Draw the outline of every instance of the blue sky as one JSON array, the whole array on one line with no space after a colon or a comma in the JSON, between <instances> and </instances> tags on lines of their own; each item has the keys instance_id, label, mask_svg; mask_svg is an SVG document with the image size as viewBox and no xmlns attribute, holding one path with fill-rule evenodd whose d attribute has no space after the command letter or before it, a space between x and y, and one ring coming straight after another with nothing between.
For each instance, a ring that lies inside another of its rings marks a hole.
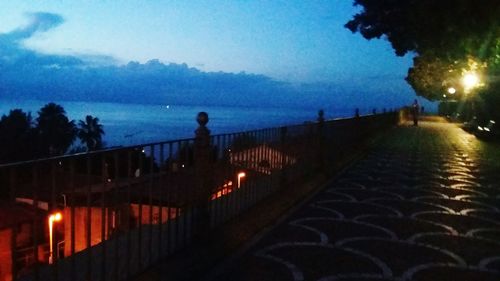
<instances>
[{"instance_id":1,"label":"blue sky","mask_svg":"<svg viewBox=\"0 0 500 281\"><path fill-rule=\"evenodd\" d=\"M288 101L317 107L327 103L342 107L360 106L395 107L411 103L416 96L404 79L412 62L411 56L397 57L388 42L384 40L367 41L358 34L353 34L343 26L358 10L350 0L310 1L228 1L92 0L80 1L58 0L50 1L0 1L0 67L4 75L0 79L0 97L13 98L57 99L135 102L138 94L149 98L149 102L168 100L186 104L197 102L235 100L241 104L260 104L267 101L269 106ZM264 76L232 76L228 74L242 72ZM131 61L140 62L140 68L126 66ZM176 82L173 73L183 73ZM86 65L102 67L84 70ZM159 70L154 79L147 75ZM156 59L164 64L146 62ZM215 76L209 72L225 72ZM241 89L235 90L235 85L242 85ZM103 66L114 65L113 70Z\"/></svg>"},{"instance_id":2,"label":"blue sky","mask_svg":"<svg viewBox=\"0 0 500 281\"><path fill-rule=\"evenodd\" d=\"M404 77L411 62L411 58L397 58L389 44L382 40L369 42L345 29L343 25L356 11L351 0L305 1L133 1L90 0L86 1L21 1L1 1L0 6L0 32L7 32L28 23L27 13L44 11L61 15L64 19L64 23L50 31L35 36L24 43L26 47L49 54L92 54L109 55L124 63L133 60L141 62L157 58L164 62L186 63L205 71L247 72L263 74L282 80L294 82L334 82L348 80L355 75L370 77Z\"/></svg>"}]
</instances>

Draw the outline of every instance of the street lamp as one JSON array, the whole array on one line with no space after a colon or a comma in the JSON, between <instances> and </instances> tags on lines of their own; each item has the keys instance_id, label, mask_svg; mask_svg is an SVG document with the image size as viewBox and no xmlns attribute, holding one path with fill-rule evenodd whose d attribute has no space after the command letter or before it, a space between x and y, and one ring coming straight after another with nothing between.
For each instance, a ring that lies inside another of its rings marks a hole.
<instances>
[{"instance_id":1,"label":"street lamp","mask_svg":"<svg viewBox=\"0 0 500 281\"><path fill-rule=\"evenodd\" d=\"M448 93L451 94L455 94L456 93L456 89L453 87L449 87L447 90Z\"/></svg>"},{"instance_id":2,"label":"street lamp","mask_svg":"<svg viewBox=\"0 0 500 281\"><path fill-rule=\"evenodd\" d=\"M241 184L241 179L245 177L246 176L245 172L240 172L239 174L238 172L237 179L237 187L240 188Z\"/></svg>"},{"instance_id":3,"label":"street lamp","mask_svg":"<svg viewBox=\"0 0 500 281\"><path fill-rule=\"evenodd\" d=\"M52 264L53 262L53 226L54 222L60 222L62 219L62 213L61 215L60 211L49 216L48 220L49 226L49 264Z\"/></svg>"},{"instance_id":4,"label":"street lamp","mask_svg":"<svg viewBox=\"0 0 500 281\"><path fill-rule=\"evenodd\" d=\"M464 75L462 79L462 82L466 91L466 92L471 89L477 87L479 84L479 78L476 73L472 72L469 72Z\"/></svg>"}]
</instances>

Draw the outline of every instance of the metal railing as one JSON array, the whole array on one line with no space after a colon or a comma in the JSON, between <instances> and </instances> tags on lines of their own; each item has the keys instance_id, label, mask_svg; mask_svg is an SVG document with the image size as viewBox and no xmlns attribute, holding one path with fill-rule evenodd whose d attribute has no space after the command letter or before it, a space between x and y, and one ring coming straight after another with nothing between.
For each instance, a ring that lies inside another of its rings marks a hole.
<instances>
[{"instance_id":1,"label":"metal railing","mask_svg":"<svg viewBox=\"0 0 500 281\"><path fill-rule=\"evenodd\" d=\"M0 250L1 272L5 272L5 280L125 280L135 275L161 259L181 250L198 237L234 218L270 194L277 192L287 192L285 187L315 173L328 170L333 161L374 133L397 123L398 114L393 112L325 121L321 110L317 121L298 125L211 136L207 128L208 114L200 113L197 120L199 124L195 138L169 141L59 157L0 166L1 205L14 217L9 225L0 229L0 238L9 240L10 247Z\"/></svg>"}]
</instances>

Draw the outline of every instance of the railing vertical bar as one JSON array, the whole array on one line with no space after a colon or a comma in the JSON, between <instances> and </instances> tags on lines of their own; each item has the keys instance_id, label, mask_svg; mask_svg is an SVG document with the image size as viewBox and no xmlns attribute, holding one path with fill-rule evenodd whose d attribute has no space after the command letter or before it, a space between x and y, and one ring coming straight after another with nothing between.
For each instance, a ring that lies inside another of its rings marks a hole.
<instances>
[{"instance_id":1,"label":"railing vertical bar","mask_svg":"<svg viewBox=\"0 0 500 281\"><path fill-rule=\"evenodd\" d=\"M17 238L17 234L15 230L15 226L11 226L11 229L14 231L11 231L10 248L12 254L11 255L11 265L12 279L13 281L17 280L17 268L16 264L17 260L17 247L16 242Z\"/></svg>"},{"instance_id":2,"label":"railing vertical bar","mask_svg":"<svg viewBox=\"0 0 500 281\"><path fill-rule=\"evenodd\" d=\"M261 162L263 166L266 163L268 163L267 152L270 149L265 142L265 129L255 132L255 138L257 139L257 143L259 143L261 148L259 161L256 163L258 167L263 169L263 173L260 174L258 179L248 179L248 183L249 183L253 191L253 199L252 206L256 204L258 201L264 186L265 186L268 177L266 167L259 167Z\"/></svg>"},{"instance_id":3,"label":"railing vertical bar","mask_svg":"<svg viewBox=\"0 0 500 281\"><path fill-rule=\"evenodd\" d=\"M285 159L286 152L287 132L287 127L281 127L281 144L280 142L281 150L280 158L281 174L280 185L280 189L283 189L287 179L286 162L285 164L286 157Z\"/></svg>"},{"instance_id":4,"label":"railing vertical bar","mask_svg":"<svg viewBox=\"0 0 500 281\"><path fill-rule=\"evenodd\" d=\"M225 153L227 153L227 158L228 164L226 168L223 173L224 177L224 180L228 178L231 179L229 176L231 172L231 168L233 165L231 158L232 157L231 144L231 136L230 134L226 134L222 139L223 144L224 142ZM233 191L233 187L228 185L228 192L224 199L222 201L222 209L223 215L222 220L218 223L222 223L226 221L228 217L229 209L229 201L234 195Z\"/></svg>"},{"instance_id":5,"label":"railing vertical bar","mask_svg":"<svg viewBox=\"0 0 500 281\"><path fill-rule=\"evenodd\" d=\"M270 178L270 182L267 189L266 194L267 194L271 193L275 184L276 170L276 164L274 154L271 153L269 159L271 168L270 169L271 173ZM274 129L269 129L268 131L269 145L274 148L275 146L275 140Z\"/></svg>"},{"instance_id":6,"label":"railing vertical bar","mask_svg":"<svg viewBox=\"0 0 500 281\"><path fill-rule=\"evenodd\" d=\"M185 213L190 215L186 217L186 225L185 232L186 230L185 236L186 240L184 245L185 245L189 244L192 239L194 231L196 231L195 228L195 217L200 214L194 214L195 210L198 212L200 210L197 208L195 208L194 204L192 204L194 197L196 193L197 195L198 190L196 190L197 186L193 184L194 185L188 186L189 193L188 191L187 195L188 197L186 201L189 202L188 207L189 210ZM196 157L194 153L194 149L195 145L193 142L192 146L193 148L192 152L193 162L191 168L194 172L195 167L194 166L196 161L194 158Z\"/></svg>"},{"instance_id":7,"label":"railing vertical bar","mask_svg":"<svg viewBox=\"0 0 500 281\"><path fill-rule=\"evenodd\" d=\"M258 131L254 131L249 134L251 138L255 140L256 150L257 154L255 158L249 160L253 162L252 167L245 167L250 169L250 171L256 171L260 168L259 163L263 160L261 159L263 146L259 138L261 130ZM248 189L249 198L247 208L249 208L254 205L256 185L260 183L260 179L256 181L256 179L249 181L247 176L241 180L241 185Z\"/></svg>"},{"instance_id":8,"label":"railing vertical bar","mask_svg":"<svg viewBox=\"0 0 500 281\"><path fill-rule=\"evenodd\" d=\"M86 274L86 280L91 280L92 268L92 257L91 242L92 234L91 236L92 230L91 220L92 214L91 203L92 181L91 183L92 165L90 156L87 156L86 161L86 171L87 169L86 178L86 183L87 187L86 194L87 200L86 204L87 208L87 216L86 226L87 231L86 236L87 267Z\"/></svg>"},{"instance_id":9,"label":"railing vertical bar","mask_svg":"<svg viewBox=\"0 0 500 281\"><path fill-rule=\"evenodd\" d=\"M75 158L71 158L69 164L70 172L69 187L71 196L70 197L70 219L71 227L70 232L71 245L70 249L71 257L71 261L70 276L71 280L76 280L76 273L75 266L76 268L75 259L75 241L76 243L75 234L76 234L75 227L75 207L76 203L75 196L76 198L75 187Z\"/></svg>"},{"instance_id":10,"label":"railing vertical bar","mask_svg":"<svg viewBox=\"0 0 500 281\"><path fill-rule=\"evenodd\" d=\"M189 207L187 202L189 202L189 197L191 194L192 190L192 186L188 185L187 186L184 182L182 193L183 197L183 201L184 211L182 217L182 235L181 246L183 249L186 245L187 241L187 216L189 211ZM186 146L185 153L185 159L187 159L187 163L185 166L187 172L189 173L189 170L193 168L192 165L190 155L190 145L189 141L185 141Z\"/></svg>"},{"instance_id":11,"label":"railing vertical bar","mask_svg":"<svg viewBox=\"0 0 500 281\"><path fill-rule=\"evenodd\" d=\"M57 210L57 203L56 196L57 192L56 179L56 161L58 160L54 160L50 161L50 166L51 188L51 206L49 209L49 213L55 211L53 210ZM58 261L59 257L58 254L57 240L54 238L54 248L50 249L49 250L49 251L53 250L53 255L52 274L54 281L56 281L59 279L58 274ZM56 237L57 237L57 231L54 230L54 237Z\"/></svg>"},{"instance_id":12,"label":"railing vertical bar","mask_svg":"<svg viewBox=\"0 0 500 281\"><path fill-rule=\"evenodd\" d=\"M256 204L260 199L267 183L269 175L270 168L265 164L270 164L269 159L267 155L270 149L271 149L265 141L265 137L266 131L265 129L258 131L257 141L261 144L260 161L264 167L262 167L263 171L259 176L259 180L253 180L254 197L253 204ZM259 163L256 164L259 165Z\"/></svg>"},{"instance_id":13,"label":"railing vertical bar","mask_svg":"<svg viewBox=\"0 0 500 281\"><path fill-rule=\"evenodd\" d=\"M37 164L33 164L33 183L32 181L33 198L34 221L33 228L33 239L34 261L35 259L34 270L35 280L40 280L39 263L38 246L39 224L39 220L38 216L39 212L38 207L38 198L39 178L39 173Z\"/></svg>"},{"instance_id":14,"label":"railing vertical bar","mask_svg":"<svg viewBox=\"0 0 500 281\"><path fill-rule=\"evenodd\" d=\"M231 180L233 184L232 185L232 191L233 195L231 199L232 199L230 203L230 213L228 218L231 219L233 218L236 212L238 205L238 198L239 194L234 181L234 174L235 168L231 166L228 176ZM233 152L235 156L235 162L235 166L239 165L240 164L236 163L242 160L237 158L236 157L236 156L240 156L238 157L241 158L241 154L237 154L239 153L234 145L234 143L238 136L238 134L231 134L231 140L233 147Z\"/></svg>"},{"instance_id":15,"label":"railing vertical bar","mask_svg":"<svg viewBox=\"0 0 500 281\"><path fill-rule=\"evenodd\" d=\"M237 176L244 168L251 169L255 169L258 159L259 144L257 142L253 143L255 141L254 136L252 132L245 134L245 138L247 138L249 144L245 151L245 159L246 165L242 166L237 172ZM241 214L245 210L251 206L252 195L252 191L250 185L245 185L242 183L246 180L242 178L240 181L240 190L242 190L244 195L244 202L243 209L238 213Z\"/></svg>"},{"instance_id":16,"label":"railing vertical bar","mask_svg":"<svg viewBox=\"0 0 500 281\"><path fill-rule=\"evenodd\" d=\"M17 250L16 241L17 231L12 231L11 239L10 244L10 248L12 253L11 258L11 264L12 280L17 280L17 275L18 275L16 262L17 260ZM9 181L10 203L13 205L17 204L16 203L16 192L17 184L16 186L17 178L17 174L16 176L17 167L13 167L9 169L9 178L8 183Z\"/></svg>"},{"instance_id":17,"label":"railing vertical bar","mask_svg":"<svg viewBox=\"0 0 500 281\"><path fill-rule=\"evenodd\" d=\"M273 168L272 157L273 155L271 150L270 149L267 153L267 157L269 164L269 174L266 183L265 187L263 189L263 197L267 197L271 188L273 179ZM271 129L266 129L265 140L266 138L266 144L270 147L272 148L272 136Z\"/></svg>"},{"instance_id":18,"label":"railing vertical bar","mask_svg":"<svg viewBox=\"0 0 500 281\"><path fill-rule=\"evenodd\" d=\"M164 177L163 173L164 173L163 169L165 169L164 165L165 161L164 156L164 143L160 143L159 159L160 163L159 161L158 182L159 204L158 237L158 259L159 261L162 257L163 253L162 248L163 250L162 235L163 229L164 223L163 225L163 220L164 188L163 183L164 185Z\"/></svg>"},{"instance_id":19,"label":"railing vertical bar","mask_svg":"<svg viewBox=\"0 0 500 281\"><path fill-rule=\"evenodd\" d=\"M106 159L105 155L101 155L101 191L101 248L102 259L101 266L101 274L102 280L106 280L106 244L107 236L106 229L108 216L106 210L106 193L108 176Z\"/></svg>"},{"instance_id":20,"label":"railing vertical bar","mask_svg":"<svg viewBox=\"0 0 500 281\"><path fill-rule=\"evenodd\" d=\"M245 151L245 158L247 165L243 166L237 171L237 176L244 168L254 169L257 163L259 154L258 153L260 146L258 142L253 143L254 138L254 134L251 132L244 136L248 139L249 147ZM242 190L245 198L244 202L244 206L243 210L238 213L240 213L244 210L251 206L252 194L252 190L250 186L242 184L245 179L240 179L240 190Z\"/></svg>"},{"instance_id":21,"label":"railing vertical bar","mask_svg":"<svg viewBox=\"0 0 500 281\"><path fill-rule=\"evenodd\" d=\"M115 185L113 211L113 216L112 220L114 221L113 230L114 234L114 273L113 273L115 281L119 281L119 273L120 257L119 253L120 245L120 241L121 235L120 230L122 218L122 210L123 194L119 185L120 174L119 163L119 156L117 151L113 152L114 172L114 181Z\"/></svg>"},{"instance_id":22,"label":"railing vertical bar","mask_svg":"<svg viewBox=\"0 0 500 281\"><path fill-rule=\"evenodd\" d=\"M231 218L235 217L237 213L239 213L240 207L241 209L241 204L242 198L240 190L237 187L237 182L235 181L234 170L233 173L230 175L233 182L233 190L235 194L235 203L233 213L232 212ZM244 162L245 160L245 154L244 150L242 150L237 152L238 157L238 161ZM233 139L233 143L234 145L234 141L238 139L242 140L242 135L241 133L237 133L234 137ZM241 164L237 165L240 166Z\"/></svg>"},{"instance_id":23,"label":"railing vertical bar","mask_svg":"<svg viewBox=\"0 0 500 281\"><path fill-rule=\"evenodd\" d=\"M238 189L241 196L240 197L239 208L236 214L237 215L239 215L246 207L246 206L248 199L248 190L244 189L241 189L241 185L239 189ZM237 179L235 176L239 173L242 168L246 166L251 165L249 158L250 150L251 150L251 146L247 147L242 150L244 162L245 164L239 167L235 174L233 174L233 178ZM247 134L241 133L243 134L240 134L242 138L248 138ZM236 183L235 182L237 188L237 181Z\"/></svg>"},{"instance_id":24,"label":"railing vertical bar","mask_svg":"<svg viewBox=\"0 0 500 281\"><path fill-rule=\"evenodd\" d=\"M171 213L172 195L174 185L172 182L173 165L175 161L173 158L173 144L171 141L168 145L168 150L169 148L168 155L168 160L169 158L168 165L169 165L167 175L168 176L167 180L168 184L167 195L167 248L167 254L168 256L171 252L172 240L172 222Z\"/></svg>"},{"instance_id":25,"label":"railing vertical bar","mask_svg":"<svg viewBox=\"0 0 500 281\"><path fill-rule=\"evenodd\" d=\"M137 195L138 205L138 242L137 240L138 246L138 260L137 258L138 266L138 271L142 271L143 267L142 262L142 225L142 211L143 205L142 207L143 189L143 173L144 175L143 158L144 148L140 147L138 155L138 173L136 173L140 180L138 184L138 188L136 190L135 194Z\"/></svg>"},{"instance_id":26,"label":"railing vertical bar","mask_svg":"<svg viewBox=\"0 0 500 281\"><path fill-rule=\"evenodd\" d=\"M221 202L222 202L224 198L224 193L223 195L224 190L221 191L221 196L220 198L216 198L212 201L213 207L214 205L213 212L213 223L214 229L219 223L220 219L222 216L221 211L222 211L221 207ZM222 168L226 166L226 163L224 163L224 148L221 141L222 137L218 135L215 140L217 149L216 158L217 167L221 167ZM222 172L221 174L222 180L221 182L220 179L216 179L218 183L220 181L223 187L225 183L225 179ZM226 188L226 193L228 190L226 186Z\"/></svg>"},{"instance_id":27,"label":"railing vertical bar","mask_svg":"<svg viewBox=\"0 0 500 281\"><path fill-rule=\"evenodd\" d=\"M272 157L272 153L271 149L269 149L266 154L267 159L269 164L269 174L266 180L265 184L262 188L261 195L261 199L267 197L268 193L270 189L270 185L272 184L272 180L273 174L272 176L273 170ZM265 141L266 144L271 148L272 148L271 143L271 138L270 129L265 129L264 137Z\"/></svg>"},{"instance_id":28,"label":"railing vertical bar","mask_svg":"<svg viewBox=\"0 0 500 281\"><path fill-rule=\"evenodd\" d=\"M153 256L152 258L153 252L153 191L154 169L154 151L155 153L154 144L149 147L150 151L150 161L149 186L149 238L148 243L149 241L149 246L148 265L152 264Z\"/></svg>"},{"instance_id":29,"label":"railing vertical bar","mask_svg":"<svg viewBox=\"0 0 500 281\"><path fill-rule=\"evenodd\" d=\"M132 207L131 201L132 185L131 181L132 175L132 151L127 149L126 154L126 163L127 185L127 196L126 194L127 200L126 199L127 205L126 204L127 209L127 216L131 217L132 210L131 205ZM131 238L132 229L131 222L129 218L127 225L126 250L126 259L125 263L126 279L130 279L131 271L131 265L130 267L132 253L131 249L132 237Z\"/></svg>"},{"instance_id":30,"label":"railing vertical bar","mask_svg":"<svg viewBox=\"0 0 500 281\"><path fill-rule=\"evenodd\" d=\"M177 205L176 209L175 224L174 248L172 249L177 252L180 242L179 234L180 232L180 218L179 218L181 211L180 213L181 204L180 200L181 196L180 193L181 191L180 182L178 179L184 172L184 170L182 166L182 144L179 140L177 143L177 154L179 155L179 159L178 159L180 167L178 167L179 171L176 182L175 183L175 201Z\"/></svg>"}]
</instances>

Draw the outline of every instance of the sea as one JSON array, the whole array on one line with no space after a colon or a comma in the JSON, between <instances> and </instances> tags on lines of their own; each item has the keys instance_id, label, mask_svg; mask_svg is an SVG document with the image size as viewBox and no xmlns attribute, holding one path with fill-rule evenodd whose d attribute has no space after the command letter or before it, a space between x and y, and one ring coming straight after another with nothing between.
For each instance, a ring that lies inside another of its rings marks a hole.
<instances>
[{"instance_id":1,"label":"sea","mask_svg":"<svg viewBox=\"0 0 500 281\"><path fill-rule=\"evenodd\" d=\"M316 120L319 109L307 108L267 107L192 106L169 104L133 104L98 102L55 101L65 109L68 118L75 121L84 120L86 115L91 115L98 118L105 132L104 141L106 147L127 146L194 137L194 131L198 125L196 121L197 113L203 111L209 113L209 122L207 126L213 134L231 133L273 127L297 124ZM11 109L19 108L26 112L30 112L34 121L37 117L39 109L49 102L45 101L33 100L16 101L0 99L0 116L8 114ZM354 115L354 109L339 109L331 110L325 109L325 117L329 119L352 116Z\"/></svg>"}]
</instances>

